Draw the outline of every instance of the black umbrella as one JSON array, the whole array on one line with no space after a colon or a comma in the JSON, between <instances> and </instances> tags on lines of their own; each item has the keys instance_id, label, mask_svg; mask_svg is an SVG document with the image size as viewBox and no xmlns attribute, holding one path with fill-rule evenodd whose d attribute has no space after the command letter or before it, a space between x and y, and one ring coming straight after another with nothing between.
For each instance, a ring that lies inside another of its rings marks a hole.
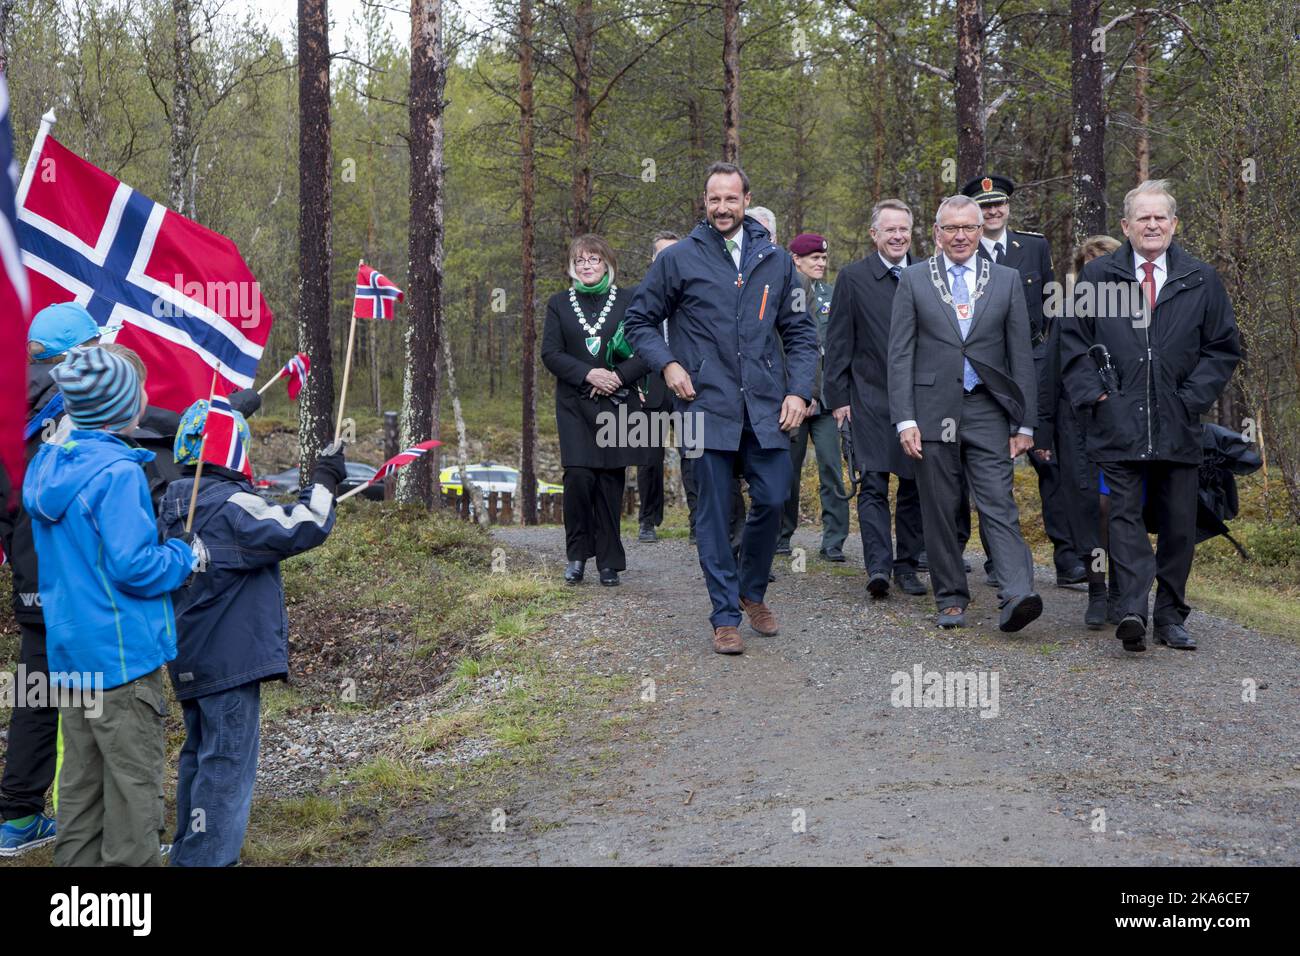
<instances>
[{"instance_id":1,"label":"black umbrella","mask_svg":"<svg viewBox=\"0 0 1300 956\"><path fill-rule=\"evenodd\" d=\"M1230 541L1244 559L1249 560L1249 554L1229 533L1226 522L1237 516L1240 509L1235 477L1252 474L1262 466L1261 455L1242 434L1216 424L1202 423L1202 446L1203 456L1199 471L1197 530L1197 543L1222 535Z\"/></svg>"}]
</instances>

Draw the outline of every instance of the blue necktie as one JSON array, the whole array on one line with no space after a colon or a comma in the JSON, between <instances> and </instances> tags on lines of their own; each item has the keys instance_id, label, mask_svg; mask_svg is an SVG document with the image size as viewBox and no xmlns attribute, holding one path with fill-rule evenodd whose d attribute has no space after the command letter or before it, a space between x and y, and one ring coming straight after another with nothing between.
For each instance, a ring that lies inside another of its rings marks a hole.
<instances>
[{"instance_id":1,"label":"blue necktie","mask_svg":"<svg viewBox=\"0 0 1300 956\"><path fill-rule=\"evenodd\" d=\"M969 291L964 278L964 274L966 270L964 266L952 266L949 271L952 277L951 290L954 302L960 305L970 305ZM964 360L963 389L968 392L972 391L981 381L968 360ZM964 341L969 332L973 310L968 310L968 317L964 319L958 315L958 322L961 335Z\"/></svg>"},{"instance_id":2,"label":"blue necktie","mask_svg":"<svg viewBox=\"0 0 1300 956\"><path fill-rule=\"evenodd\" d=\"M892 278L897 281L900 277L902 269L899 265L894 265L889 268L889 272Z\"/></svg>"}]
</instances>

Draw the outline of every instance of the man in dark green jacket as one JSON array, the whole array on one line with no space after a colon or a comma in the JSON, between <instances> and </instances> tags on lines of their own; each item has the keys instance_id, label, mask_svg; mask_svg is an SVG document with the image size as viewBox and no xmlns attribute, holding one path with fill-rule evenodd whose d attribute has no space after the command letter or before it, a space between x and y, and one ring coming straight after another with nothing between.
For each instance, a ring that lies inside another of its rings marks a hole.
<instances>
[{"instance_id":1,"label":"man in dark green jacket","mask_svg":"<svg viewBox=\"0 0 1300 956\"><path fill-rule=\"evenodd\" d=\"M825 279L828 268L828 242L823 236L813 233L804 233L795 237L789 248L802 282L804 307L813 315L817 326L819 353L813 404L807 417L791 437L791 452L793 475L791 493L784 509L777 554L788 554L791 550L791 538L798 525L801 475L810 435L813 441L818 469L822 524L821 558L834 562L844 562L843 546L848 530L848 504L841 478L841 453L838 428L823 399L823 386L826 338L834 285Z\"/></svg>"}]
</instances>

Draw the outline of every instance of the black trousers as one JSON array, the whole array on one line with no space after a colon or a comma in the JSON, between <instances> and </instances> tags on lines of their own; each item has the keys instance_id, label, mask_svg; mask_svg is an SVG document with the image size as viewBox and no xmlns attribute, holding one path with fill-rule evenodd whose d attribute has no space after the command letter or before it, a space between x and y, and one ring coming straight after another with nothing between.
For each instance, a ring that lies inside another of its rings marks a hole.
<instances>
[{"instance_id":1,"label":"black trousers","mask_svg":"<svg viewBox=\"0 0 1300 956\"><path fill-rule=\"evenodd\" d=\"M739 548L747 515L747 511L740 478L738 474L733 479L730 530L730 539L733 551ZM695 479L694 466L699 459L692 459L683 455L681 461L682 480L687 499L690 531L696 532L696 514L698 495Z\"/></svg>"},{"instance_id":2,"label":"black trousers","mask_svg":"<svg viewBox=\"0 0 1300 956\"><path fill-rule=\"evenodd\" d=\"M1148 618L1148 601L1153 580L1157 586L1153 614L1154 625L1183 624L1189 613L1185 590L1194 555L1199 467L1195 465L1169 462L1106 462L1102 467L1109 490L1109 532L1110 564L1119 592L1119 614L1137 614L1145 623ZM1151 512L1158 541L1153 554L1144 517L1144 502Z\"/></svg>"},{"instance_id":3,"label":"black trousers","mask_svg":"<svg viewBox=\"0 0 1300 956\"><path fill-rule=\"evenodd\" d=\"M637 482L639 501L639 527L657 527L663 523L664 503L664 449L661 445L650 449L653 456L651 464L637 466Z\"/></svg>"},{"instance_id":4,"label":"black trousers","mask_svg":"<svg viewBox=\"0 0 1300 956\"><path fill-rule=\"evenodd\" d=\"M36 708L20 706L13 709L9 727L7 754L3 776L0 780L0 818L7 820L24 817L44 811L46 793L53 782L55 773L58 712L54 706ZM49 677L44 623L19 622L21 635L20 660L28 675L39 672Z\"/></svg>"},{"instance_id":5,"label":"black trousers","mask_svg":"<svg viewBox=\"0 0 1300 956\"><path fill-rule=\"evenodd\" d=\"M1045 533L1052 542L1054 551L1054 564L1058 574L1064 574L1081 564L1085 564L1086 551L1075 539L1074 528L1079 519L1073 514L1080 500L1070 475L1065 471L1058 458L1050 462L1040 462L1031 452L1028 458L1037 475Z\"/></svg>"},{"instance_id":6,"label":"black trousers","mask_svg":"<svg viewBox=\"0 0 1300 956\"><path fill-rule=\"evenodd\" d=\"M563 506L566 537L566 552L568 561L583 561L596 557L598 569L626 570L626 559L620 536L620 517L626 468L600 469L577 467L565 467L563 473Z\"/></svg>"},{"instance_id":7,"label":"black trousers","mask_svg":"<svg viewBox=\"0 0 1300 956\"><path fill-rule=\"evenodd\" d=\"M869 574L897 574L917 571L917 556L924 548L922 517L919 490L914 479L898 478L898 489L893 521L897 547L896 552L890 530L889 472L867 472L862 474L857 504L865 567Z\"/></svg>"}]
</instances>

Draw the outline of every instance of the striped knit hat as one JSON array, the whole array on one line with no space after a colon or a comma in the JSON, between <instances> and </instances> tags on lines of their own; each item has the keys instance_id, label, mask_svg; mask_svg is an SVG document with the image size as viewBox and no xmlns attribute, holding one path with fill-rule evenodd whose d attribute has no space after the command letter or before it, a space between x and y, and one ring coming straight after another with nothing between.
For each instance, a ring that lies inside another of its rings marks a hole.
<instances>
[{"instance_id":1,"label":"striped knit hat","mask_svg":"<svg viewBox=\"0 0 1300 956\"><path fill-rule=\"evenodd\" d=\"M115 431L121 430L133 422L140 410L141 398L139 379L134 369L126 359L97 347L70 349L63 363L52 369L50 373L63 395L66 410L74 426L81 429Z\"/></svg>"}]
</instances>

